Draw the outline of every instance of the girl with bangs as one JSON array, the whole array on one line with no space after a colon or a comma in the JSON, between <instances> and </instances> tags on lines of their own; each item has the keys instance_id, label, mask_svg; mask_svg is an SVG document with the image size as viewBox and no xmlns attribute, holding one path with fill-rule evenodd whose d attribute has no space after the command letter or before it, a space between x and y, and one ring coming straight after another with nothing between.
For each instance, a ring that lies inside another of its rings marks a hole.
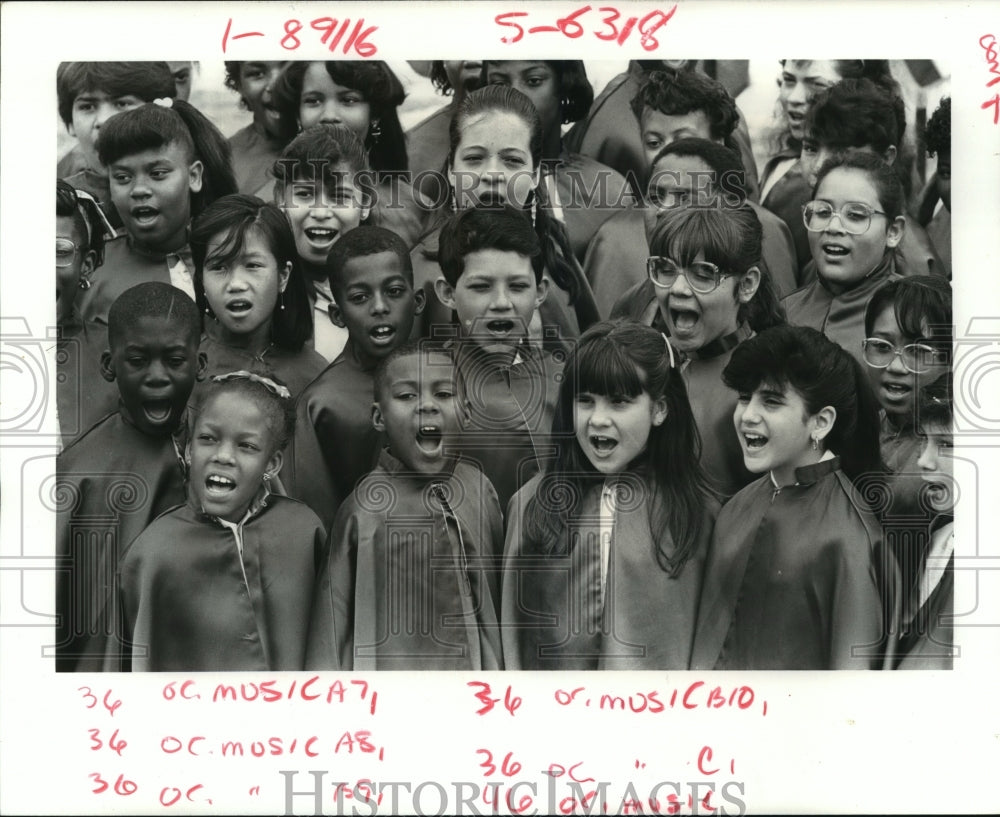
<instances>
[{"instance_id":1,"label":"girl with bangs","mask_svg":"<svg viewBox=\"0 0 1000 817\"><path fill-rule=\"evenodd\" d=\"M725 501L754 478L744 465L740 447L731 430L731 416L736 404L735 395L723 385L721 375L736 347L756 333L785 321L769 275L761 267L762 227L749 203L736 208L692 207L663 211L655 222L650 239L650 256L647 263L648 278L627 292L612 310L612 316L628 317L668 333L672 344L684 358L681 370L702 440L701 464L720 500Z\"/></svg>"},{"instance_id":2,"label":"girl with bangs","mask_svg":"<svg viewBox=\"0 0 1000 817\"><path fill-rule=\"evenodd\" d=\"M291 229L283 213L276 206L251 196L231 195L218 199L195 221L191 241L195 267L196 302L205 315L201 351L208 356L210 376L239 370L281 379L294 398L326 367L326 360L307 344L313 333L311 309Z\"/></svg>"},{"instance_id":3,"label":"girl with bangs","mask_svg":"<svg viewBox=\"0 0 1000 817\"><path fill-rule=\"evenodd\" d=\"M508 669L589 670L593 669L684 670L688 665L706 550L717 506L708 494L698 461L699 437L674 354L662 333L631 321L598 323L582 335L567 363L553 423L553 437L558 447L554 461L516 494L509 505L502 601L502 624L505 665Z\"/></svg>"},{"instance_id":4,"label":"girl with bangs","mask_svg":"<svg viewBox=\"0 0 1000 817\"><path fill-rule=\"evenodd\" d=\"M301 132L317 125L339 125L350 129L364 145L368 164L375 176L377 193L372 212L373 223L398 233L411 248L419 241L434 205L405 180L409 166L405 139L398 115L398 109L405 97L403 86L389 67L382 61L329 61L325 62L292 62L284 70L272 88L272 101L286 121L298 122Z\"/></svg>"}]
</instances>

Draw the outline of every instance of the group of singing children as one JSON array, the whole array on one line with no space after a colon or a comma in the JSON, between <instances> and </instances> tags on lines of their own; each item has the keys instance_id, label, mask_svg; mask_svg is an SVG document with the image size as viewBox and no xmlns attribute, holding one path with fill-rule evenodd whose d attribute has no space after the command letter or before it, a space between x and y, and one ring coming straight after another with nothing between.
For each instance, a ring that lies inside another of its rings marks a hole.
<instances>
[{"instance_id":1,"label":"group of singing children","mask_svg":"<svg viewBox=\"0 0 1000 817\"><path fill-rule=\"evenodd\" d=\"M766 167L757 206L744 123L726 89L696 70L636 65L596 101L580 61L481 64L482 89L453 78L454 101L404 139L398 118L402 87L383 62L226 65L255 122L227 142L205 115L173 94L166 63L67 63L59 69L60 113L80 141L76 164L57 185L58 416L64 447L58 458L58 670L475 669L809 669L947 666L951 659L952 515L949 467L951 287L909 218L895 158L903 130L892 89L852 75L853 61L830 62L829 86L803 110L791 91L782 100L792 146L803 142L802 119L823 163L801 156ZM579 206L577 181L603 177L625 191L625 175L562 148L561 124L592 134L619 107L635 126L612 128L636 150L628 183L648 179L639 208ZM439 207L425 207L433 193L395 179L422 145L441 185ZM935 193L948 201L943 162Z\"/></svg>"},{"instance_id":2,"label":"group of singing children","mask_svg":"<svg viewBox=\"0 0 1000 817\"><path fill-rule=\"evenodd\" d=\"M122 473L135 474L150 496L139 514L123 506L116 535L97 560L78 506L62 522L60 553L81 566L59 584L64 610L94 618L63 633L60 668L149 670L378 669L819 669L892 667L901 643L897 559L884 547L878 521L852 488L880 473L878 405L859 362L813 329L776 324L733 348L721 377L736 399L730 428L753 480L722 507L703 473L698 426L681 372L687 360L657 328L626 319L592 325L567 356L529 340L529 327L547 292L536 234L524 212L486 204L458 213L441 228L435 296L458 315L457 335L409 341L424 300L400 237L379 227L359 226L341 237L327 263L329 283L348 334L347 351L295 401L286 386L273 377L240 371L217 375L201 388L196 411L185 414L192 392L209 370L196 303L169 284L150 282L126 290L110 308L102 375L118 386L119 408L61 454L60 471L84 503L99 504ZM235 208L228 230L199 230L208 243L196 247L198 291L212 274L241 280L238 297L212 306L237 324L259 312L272 318L289 276L279 260L284 221L268 224L263 207L249 216ZM891 292L874 318L890 354L926 321L911 304L903 318ZM699 284L713 262L686 259L674 273ZM333 484L347 465L358 469L353 491ZM111 467L94 476L92 462L111 456ZM667 239L671 256L684 260L685 249ZM740 281L728 308L740 309ZM696 255L719 257L705 244Z\"/></svg>"}]
</instances>

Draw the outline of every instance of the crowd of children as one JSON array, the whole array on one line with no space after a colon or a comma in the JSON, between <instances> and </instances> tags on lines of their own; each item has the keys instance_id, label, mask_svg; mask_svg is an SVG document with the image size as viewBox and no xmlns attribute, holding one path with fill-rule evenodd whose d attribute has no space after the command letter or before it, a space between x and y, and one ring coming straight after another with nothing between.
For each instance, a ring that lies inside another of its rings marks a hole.
<instances>
[{"instance_id":1,"label":"crowd of children","mask_svg":"<svg viewBox=\"0 0 1000 817\"><path fill-rule=\"evenodd\" d=\"M63 63L58 72L59 114L78 145L58 163L56 216L59 427L56 668L61 671L950 668L953 658L951 417L950 104L943 99L920 138L938 168L915 197L904 103L887 61L781 60L773 151L758 175L747 121L711 64L634 62L596 98L582 61L476 61L431 63L427 81L454 99L406 133L400 122L404 86L385 62L226 62L225 81L253 120L229 138L188 100L191 63Z\"/></svg>"}]
</instances>

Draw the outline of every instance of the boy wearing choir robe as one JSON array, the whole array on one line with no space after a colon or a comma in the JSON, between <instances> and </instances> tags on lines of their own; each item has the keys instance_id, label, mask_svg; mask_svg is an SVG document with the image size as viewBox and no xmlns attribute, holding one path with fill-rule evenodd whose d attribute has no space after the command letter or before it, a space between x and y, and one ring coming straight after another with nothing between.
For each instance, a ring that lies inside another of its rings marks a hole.
<instances>
[{"instance_id":1,"label":"boy wearing choir robe","mask_svg":"<svg viewBox=\"0 0 1000 817\"><path fill-rule=\"evenodd\" d=\"M455 215L442 228L439 247L441 275L435 282L436 297L458 316L459 336L448 342L470 411L458 442L462 455L477 462L496 490L502 507L540 468L550 451L549 439L564 357L528 340L529 325L549 290L540 265L532 263L541 252L537 236L525 214L508 206L480 206Z\"/></svg>"},{"instance_id":2,"label":"boy wearing choir robe","mask_svg":"<svg viewBox=\"0 0 1000 817\"><path fill-rule=\"evenodd\" d=\"M329 529L339 507L362 477L375 467L382 444L381 435L371 424L374 371L380 360L409 339L415 318L424 310L424 290L414 290L411 259L403 239L387 229L362 225L346 233L333 247L326 264L335 305L331 306L334 323L347 329L350 337L342 353L301 393L297 405L297 423L286 484L291 495L308 504Z\"/></svg>"},{"instance_id":3,"label":"boy wearing choir robe","mask_svg":"<svg viewBox=\"0 0 1000 817\"><path fill-rule=\"evenodd\" d=\"M120 396L118 411L106 416L57 457L57 494L59 501L57 529L57 633L56 666L59 671L100 671L105 647L112 630L113 584L121 551L160 513L184 500L183 450L185 442L185 410L195 382L203 377L208 361L199 351L200 321L195 303L182 291L164 283L150 282L126 290L109 310L108 347L100 359L104 379L117 384Z\"/></svg>"},{"instance_id":4,"label":"boy wearing choir robe","mask_svg":"<svg viewBox=\"0 0 1000 817\"><path fill-rule=\"evenodd\" d=\"M399 670L492 670L503 669L496 607L499 599L497 562L503 546L502 517L495 490L476 465L454 457L453 441L463 407L453 359L426 342L394 349L380 365L376 374L372 424L388 440L377 465L341 506L331 532L326 564L321 570L312 617L306 664L310 669Z\"/></svg>"}]
</instances>

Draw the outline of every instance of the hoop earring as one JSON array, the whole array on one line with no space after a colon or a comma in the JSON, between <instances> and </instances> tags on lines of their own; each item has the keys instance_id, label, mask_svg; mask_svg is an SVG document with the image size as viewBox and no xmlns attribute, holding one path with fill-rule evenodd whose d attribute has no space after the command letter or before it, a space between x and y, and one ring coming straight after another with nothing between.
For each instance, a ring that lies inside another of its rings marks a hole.
<instances>
[{"instance_id":1,"label":"hoop earring","mask_svg":"<svg viewBox=\"0 0 1000 817\"><path fill-rule=\"evenodd\" d=\"M91 287L91 283L89 279L85 277L81 277L79 281L78 285L81 290L89 290Z\"/></svg>"},{"instance_id":2,"label":"hoop earring","mask_svg":"<svg viewBox=\"0 0 1000 817\"><path fill-rule=\"evenodd\" d=\"M571 105L571 100L567 97L562 97L560 100L560 111L562 122L562 124L568 124L572 121L568 112Z\"/></svg>"}]
</instances>

